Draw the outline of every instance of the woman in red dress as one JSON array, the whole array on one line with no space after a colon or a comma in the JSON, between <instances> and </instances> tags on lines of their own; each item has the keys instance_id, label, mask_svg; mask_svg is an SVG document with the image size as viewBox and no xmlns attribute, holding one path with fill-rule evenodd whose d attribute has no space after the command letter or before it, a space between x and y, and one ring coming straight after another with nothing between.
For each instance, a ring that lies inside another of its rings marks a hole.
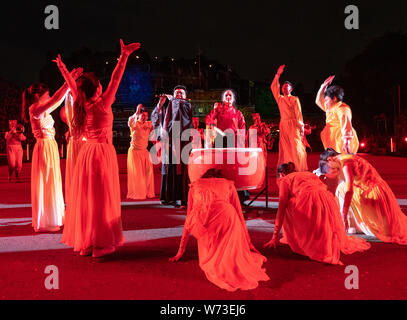
<instances>
[{"instance_id":1,"label":"woman in red dress","mask_svg":"<svg viewBox=\"0 0 407 320\"><path fill-rule=\"evenodd\" d=\"M115 100L115 96L125 69L129 55L140 47L140 43L133 43L125 46L121 39L121 54L106 91L102 93L102 86L93 73L85 73L76 83L69 75L59 55L56 61L62 74L70 86L74 99L74 107L73 128L83 132L86 139L85 145L81 148L74 171L72 183L76 185L75 189L71 188L69 198L76 197L67 208L67 216L62 239L63 243L74 247L74 251L80 251L80 255L91 255L97 258L114 252L116 248L124 243L124 239L122 230L119 175L116 151L112 143L112 137L113 115L111 106Z\"/></svg>"}]
</instances>

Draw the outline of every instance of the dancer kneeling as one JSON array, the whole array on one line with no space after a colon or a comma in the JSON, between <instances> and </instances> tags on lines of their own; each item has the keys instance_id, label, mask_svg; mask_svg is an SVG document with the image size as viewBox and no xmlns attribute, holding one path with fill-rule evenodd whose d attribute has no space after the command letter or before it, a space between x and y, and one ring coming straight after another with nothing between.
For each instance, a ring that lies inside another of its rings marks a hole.
<instances>
[{"instance_id":1,"label":"dancer kneeling","mask_svg":"<svg viewBox=\"0 0 407 320\"><path fill-rule=\"evenodd\" d=\"M334 150L329 148L320 156L320 171L329 178L334 178L338 176L341 181L336 190L336 195L339 199L341 204L343 217L346 228L350 227L354 227L367 235L374 236L384 242L389 242L407 245L407 216L402 212L394 194L387 183L383 180L373 166L361 157L354 155L339 154Z\"/></svg>"},{"instance_id":2,"label":"dancer kneeling","mask_svg":"<svg viewBox=\"0 0 407 320\"><path fill-rule=\"evenodd\" d=\"M279 166L278 171L279 177L277 181L279 188L279 205L274 232L271 241L265 244L265 247L276 247L278 236L282 227L284 232L284 238L281 242L286 242L294 252L307 256L314 260L326 263L343 265L340 259L340 253L349 254L359 251L364 251L370 248L370 244L364 240L347 235L340 215L339 206L333 194L328 191L326 186L315 174L308 172L295 172L295 167L293 163L287 163Z\"/></svg>"},{"instance_id":3,"label":"dancer kneeling","mask_svg":"<svg viewBox=\"0 0 407 320\"><path fill-rule=\"evenodd\" d=\"M270 280L262 266L266 259L254 247L251 242L242 212L238 196L233 182L222 178L221 171L214 169L209 169L202 178L192 183L189 193L187 217L185 222L184 229L178 252L170 261L178 261L184 253L191 232L197 238L198 244L199 264L209 281L228 291L236 291L237 289L248 290L256 288L259 281Z\"/></svg>"}]
</instances>

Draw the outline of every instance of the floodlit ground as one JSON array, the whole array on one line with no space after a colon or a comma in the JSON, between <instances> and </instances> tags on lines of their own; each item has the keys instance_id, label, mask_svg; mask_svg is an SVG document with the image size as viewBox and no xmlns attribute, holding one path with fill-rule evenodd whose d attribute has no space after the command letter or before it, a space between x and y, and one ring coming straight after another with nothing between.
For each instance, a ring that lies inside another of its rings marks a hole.
<instances>
[{"instance_id":1,"label":"floodlit ground","mask_svg":"<svg viewBox=\"0 0 407 320\"><path fill-rule=\"evenodd\" d=\"M82 257L60 243L61 232L35 234L31 226L30 183L30 163L24 163L21 183L7 182L7 166L0 166L0 299L267 299L407 299L407 247L383 243L370 239L372 247L369 251L341 257L345 266L333 266L315 262L291 252L288 246L281 245L275 250L263 250L262 246L271 236L277 205L277 188L274 177L277 154L269 154L270 170L269 203L272 209L259 215L256 209L246 211L247 225L254 244L269 259L264 265L271 280L263 283L255 290L229 293L216 287L208 281L198 264L196 240L189 243L185 256L177 263L169 263L167 259L176 253L186 211L160 205L158 198L147 201L133 201L126 199L126 155L119 155L123 224L126 242L110 259L96 260L89 257ZM407 158L383 157L364 155L378 170L394 191L404 212L407 213ZM347 290L344 285L346 265L356 265L359 270L359 290ZM57 266L59 271L59 290L47 290L43 284L47 275L43 272L48 265ZM318 154L309 154L309 168L317 168ZM160 184L160 171L156 168L156 190L158 195ZM265 199L263 194L254 205L264 207ZM63 159L61 163L64 176L65 163Z\"/></svg>"}]
</instances>

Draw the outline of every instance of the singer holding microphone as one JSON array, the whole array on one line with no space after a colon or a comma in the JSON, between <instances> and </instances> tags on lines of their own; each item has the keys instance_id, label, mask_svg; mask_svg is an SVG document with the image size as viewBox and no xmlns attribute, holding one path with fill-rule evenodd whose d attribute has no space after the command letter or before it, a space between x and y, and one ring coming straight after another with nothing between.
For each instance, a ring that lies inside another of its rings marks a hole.
<instances>
[{"instance_id":1,"label":"singer holding microphone","mask_svg":"<svg viewBox=\"0 0 407 320\"><path fill-rule=\"evenodd\" d=\"M187 92L185 86L179 85L174 88L173 95L161 95L158 104L151 114L151 118L155 132L157 138L160 142L162 150L162 173L160 197L161 203L165 205L171 205L178 207L186 208L188 196L188 182L187 163L182 162L181 155L183 149L190 141L182 141L181 137L184 131L191 127L192 119L192 107L186 96Z\"/></svg>"}]
</instances>

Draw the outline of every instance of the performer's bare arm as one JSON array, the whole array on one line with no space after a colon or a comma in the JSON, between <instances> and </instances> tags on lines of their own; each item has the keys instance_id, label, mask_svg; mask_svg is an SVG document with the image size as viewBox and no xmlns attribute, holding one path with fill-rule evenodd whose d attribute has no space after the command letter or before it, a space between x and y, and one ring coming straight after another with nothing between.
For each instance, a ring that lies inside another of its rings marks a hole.
<instances>
[{"instance_id":1,"label":"performer's bare arm","mask_svg":"<svg viewBox=\"0 0 407 320\"><path fill-rule=\"evenodd\" d=\"M335 77L336 76L331 76L327 78L321 86L317 94L316 100L315 102L324 112L326 111L325 102L325 98L324 94L327 88L332 82Z\"/></svg>"},{"instance_id":2,"label":"performer's bare arm","mask_svg":"<svg viewBox=\"0 0 407 320\"><path fill-rule=\"evenodd\" d=\"M348 214L351 203L353 196L354 191L353 190L354 183L353 166L351 162L346 163L343 168L343 173L345 178L346 186L346 190L342 212L343 220L344 218L345 229L346 231L349 227L348 222Z\"/></svg>"},{"instance_id":3,"label":"performer's bare arm","mask_svg":"<svg viewBox=\"0 0 407 320\"><path fill-rule=\"evenodd\" d=\"M287 207L288 206L289 196L289 191L288 187L285 183L281 183L279 187L279 205L277 214L276 219L275 226L273 234L272 239L264 245L265 248L269 248L273 247L276 248L278 240L279 235L283 225Z\"/></svg>"},{"instance_id":4,"label":"performer's bare arm","mask_svg":"<svg viewBox=\"0 0 407 320\"><path fill-rule=\"evenodd\" d=\"M102 97L106 103L106 105L110 105L114 102L116 93L120 84L127 62L128 58L132 53L140 48L140 43L133 43L126 45L124 44L122 39L120 39L121 51L121 55L117 64L112 74L110 82L106 90L102 95Z\"/></svg>"},{"instance_id":5,"label":"performer's bare arm","mask_svg":"<svg viewBox=\"0 0 407 320\"><path fill-rule=\"evenodd\" d=\"M338 115L340 120L340 124L342 136L343 144L343 149L342 151L346 153L351 153L350 147L350 143L353 137L353 130L351 120L352 120L352 116L350 108L346 107L339 107L338 110Z\"/></svg>"},{"instance_id":6,"label":"performer's bare arm","mask_svg":"<svg viewBox=\"0 0 407 320\"><path fill-rule=\"evenodd\" d=\"M272 82L271 86L271 90L275 99L277 102L278 104L278 100L280 96L280 85L279 80L281 75L284 71L285 65L281 65L278 69L278 70Z\"/></svg>"},{"instance_id":7,"label":"performer's bare arm","mask_svg":"<svg viewBox=\"0 0 407 320\"><path fill-rule=\"evenodd\" d=\"M59 53L57 57L54 61L57 65L62 75L69 87L73 96L74 100L77 98L77 90L76 79L78 79L83 72L82 68L73 69L76 70L75 73L71 73L67 70L66 66L62 61L60 54Z\"/></svg>"},{"instance_id":8,"label":"performer's bare arm","mask_svg":"<svg viewBox=\"0 0 407 320\"><path fill-rule=\"evenodd\" d=\"M54 94L51 98L44 102L40 103L35 103L29 108L30 112L34 117L38 119L39 118L46 112L51 112L55 110L62 102L64 97L68 90L68 86L65 82Z\"/></svg>"}]
</instances>

